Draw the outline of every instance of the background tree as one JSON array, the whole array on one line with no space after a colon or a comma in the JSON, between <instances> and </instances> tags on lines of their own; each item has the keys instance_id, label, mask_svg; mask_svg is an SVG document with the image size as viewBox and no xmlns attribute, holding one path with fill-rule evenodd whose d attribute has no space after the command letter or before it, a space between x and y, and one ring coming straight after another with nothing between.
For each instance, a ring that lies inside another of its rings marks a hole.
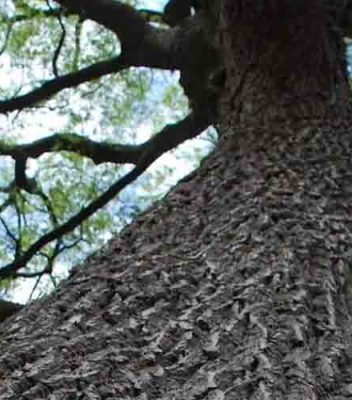
<instances>
[{"instance_id":1,"label":"background tree","mask_svg":"<svg viewBox=\"0 0 352 400\"><path fill-rule=\"evenodd\" d=\"M0 356L0 397L4 399L72 398L181 399L349 399L352 393L351 280L350 260L351 234L351 151L352 147L350 91L347 78L343 35L349 35L350 7L349 1L299 0L203 0L187 13L176 8L185 2L170 1L162 20L171 22L172 28L161 28L145 21L144 14L123 3L107 0L57 0L67 12L93 19L116 34L121 42L119 64L180 70L180 81L190 101L190 113L180 122L167 126L143 145L105 147L103 154L114 154L119 162L131 162L136 165L87 208L41 239L1 271L6 275L19 271L32 252L73 227L143 172L164 151L199 133L211 123L215 124L220 138L215 149L196 171L181 182L164 198L138 217L100 252L87 260L83 268L77 267L53 294L30 305L3 323ZM23 166L27 147L20 154L14 153L17 181L26 188L32 182L24 177Z\"/></svg>"},{"instance_id":2,"label":"background tree","mask_svg":"<svg viewBox=\"0 0 352 400\"><path fill-rule=\"evenodd\" d=\"M0 150L2 156L0 239L0 253L1 267L13 265L0 271L1 287L8 294L18 287L17 277L32 278L34 288L30 298L58 282L68 265L78 263L87 253L98 248L153 199L159 197L175 180L173 167L160 167L145 174L138 183L116 198L113 193L109 197L116 200L104 208L107 198L88 212L83 210L115 181L129 170L120 163L136 163L144 148L120 146L124 143L135 145L145 139L149 132L161 130L165 119L170 123L185 116L186 102L174 78L160 71L134 67L134 63L123 62L120 43L111 31L87 18L83 13L76 14L49 1L8 1L1 3L0 25L2 29L3 95L0 111L4 114ZM141 4L133 3L139 9L141 24L150 21L157 27L166 27L160 12L143 9ZM72 221L41 243L40 238L64 225L80 211L82 216ZM205 152L207 147L205 143L193 149ZM193 163L188 156L188 165Z\"/></svg>"}]
</instances>

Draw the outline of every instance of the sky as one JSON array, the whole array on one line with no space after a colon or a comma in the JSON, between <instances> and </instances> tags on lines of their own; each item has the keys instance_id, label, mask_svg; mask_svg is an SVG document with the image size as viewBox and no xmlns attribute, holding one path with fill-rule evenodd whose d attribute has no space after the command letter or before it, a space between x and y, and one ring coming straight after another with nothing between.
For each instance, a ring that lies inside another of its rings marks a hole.
<instances>
[{"instance_id":1,"label":"sky","mask_svg":"<svg viewBox=\"0 0 352 400\"><path fill-rule=\"evenodd\" d=\"M167 2L167 0L141 0L140 2L142 6L148 7L152 9L156 9L160 10L164 7Z\"/></svg>"}]
</instances>

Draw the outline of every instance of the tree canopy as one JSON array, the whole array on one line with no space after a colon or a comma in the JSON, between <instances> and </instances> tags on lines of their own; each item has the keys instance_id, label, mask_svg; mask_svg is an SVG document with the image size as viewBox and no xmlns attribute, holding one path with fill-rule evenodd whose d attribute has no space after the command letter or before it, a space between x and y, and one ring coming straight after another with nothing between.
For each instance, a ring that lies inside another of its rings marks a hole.
<instances>
[{"instance_id":1,"label":"tree canopy","mask_svg":"<svg viewBox=\"0 0 352 400\"><path fill-rule=\"evenodd\" d=\"M0 110L2 121L0 144L1 165L0 210L0 278L3 291L16 287L16 278L33 278L38 284L41 278L53 285L63 271L57 265L78 263L84 255L96 248L120 229L137 212L143 209L150 200L159 196L175 181L173 168L164 164L143 176L133 188L128 186L140 176L155 160L184 141L197 135L211 124L210 114L190 109L175 76L165 71L180 71L183 54L171 55L171 42L181 41L181 31L174 20L171 2L164 12L147 8L139 2L72 2L7 0L0 7L0 29L2 70ZM188 151L189 164L198 161L211 145L211 140ZM116 200L105 207L112 199Z\"/></svg>"}]
</instances>

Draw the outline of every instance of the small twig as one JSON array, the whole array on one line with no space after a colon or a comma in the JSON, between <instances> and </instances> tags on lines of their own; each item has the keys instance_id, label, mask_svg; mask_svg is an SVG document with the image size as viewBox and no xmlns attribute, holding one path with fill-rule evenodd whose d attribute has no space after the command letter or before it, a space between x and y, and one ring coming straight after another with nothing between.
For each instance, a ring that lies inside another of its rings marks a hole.
<instances>
[{"instance_id":1,"label":"small twig","mask_svg":"<svg viewBox=\"0 0 352 400\"><path fill-rule=\"evenodd\" d=\"M58 14L62 13L63 15L68 16L73 15L67 10L62 11L62 8L52 8L51 6L51 9L45 9L29 8L28 13L24 14L22 14L6 17L7 22L13 24L17 23L30 21L36 18L57 18ZM2 17L5 18L5 16Z\"/></svg>"},{"instance_id":2,"label":"small twig","mask_svg":"<svg viewBox=\"0 0 352 400\"><path fill-rule=\"evenodd\" d=\"M27 158L22 156L20 156L16 158L15 167L15 185L20 188L25 189L23 190L29 191L29 186L26 175L26 168Z\"/></svg>"},{"instance_id":3,"label":"small twig","mask_svg":"<svg viewBox=\"0 0 352 400\"><path fill-rule=\"evenodd\" d=\"M17 248L17 242L18 240L11 230L8 226L4 219L0 216L0 221L2 224L6 232L7 236L11 238L11 239L14 243L15 248Z\"/></svg>"},{"instance_id":4,"label":"small twig","mask_svg":"<svg viewBox=\"0 0 352 400\"><path fill-rule=\"evenodd\" d=\"M74 70L78 70L79 58L81 50L80 48L81 46L81 33L83 20L81 19L79 19L75 25L75 35L74 33L75 39L75 46L73 62L73 66Z\"/></svg>"},{"instance_id":5,"label":"small twig","mask_svg":"<svg viewBox=\"0 0 352 400\"><path fill-rule=\"evenodd\" d=\"M15 260L16 259L21 256L22 250L22 236L21 238L22 226L21 213L17 203L17 201L14 205L15 210L16 212L17 220L17 224L18 238L16 242L15 256Z\"/></svg>"},{"instance_id":6,"label":"small twig","mask_svg":"<svg viewBox=\"0 0 352 400\"><path fill-rule=\"evenodd\" d=\"M5 52L10 38L13 26L14 25L10 22L9 21L7 28L5 36L5 39L3 44L1 48L0 49L0 56Z\"/></svg>"},{"instance_id":7,"label":"small twig","mask_svg":"<svg viewBox=\"0 0 352 400\"><path fill-rule=\"evenodd\" d=\"M36 280L35 285L33 287L29 297L27 303L30 303L33 297L34 293L38 286L43 275L44 274L42 274L38 276Z\"/></svg>"},{"instance_id":8,"label":"small twig","mask_svg":"<svg viewBox=\"0 0 352 400\"><path fill-rule=\"evenodd\" d=\"M0 206L0 213L1 213L8 207L12 204L12 200L9 198L5 200Z\"/></svg>"},{"instance_id":9,"label":"small twig","mask_svg":"<svg viewBox=\"0 0 352 400\"><path fill-rule=\"evenodd\" d=\"M59 73L57 63L58 63L58 59L60 55L62 48L63 47L66 35L66 29L62 19L62 14L61 9L57 16L56 16L59 23L61 29L61 33L59 41L57 46L55 50L52 62L54 76L57 78L59 77ZM50 3L50 0L46 0L46 3L50 11L53 13L54 9L52 7Z\"/></svg>"}]
</instances>

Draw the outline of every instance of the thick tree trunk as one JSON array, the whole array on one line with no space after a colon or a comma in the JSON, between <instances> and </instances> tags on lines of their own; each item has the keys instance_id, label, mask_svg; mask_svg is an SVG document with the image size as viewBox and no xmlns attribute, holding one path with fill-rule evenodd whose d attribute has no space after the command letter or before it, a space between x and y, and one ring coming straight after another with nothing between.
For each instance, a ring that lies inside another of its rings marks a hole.
<instances>
[{"instance_id":1,"label":"thick tree trunk","mask_svg":"<svg viewBox=\"0 0 352 400\"><path fill-rule=\"evenodd\" d=\"M97 255L93 256L49 297L37 302L2 325L0 360L0 399L209 399L286 399L293 400L326 399L342 400L352 398L352 274L351 270L352 222L352 136L348 94L338 40L317 1L219 1L213 11L218 23L218 45L222 52L226 70L226 81L219 107L221 136L217 148L196 172L183 181L164 199L139 218ZM266 5L265 13L253 3Z\"/></svg>"}]
</instances>

